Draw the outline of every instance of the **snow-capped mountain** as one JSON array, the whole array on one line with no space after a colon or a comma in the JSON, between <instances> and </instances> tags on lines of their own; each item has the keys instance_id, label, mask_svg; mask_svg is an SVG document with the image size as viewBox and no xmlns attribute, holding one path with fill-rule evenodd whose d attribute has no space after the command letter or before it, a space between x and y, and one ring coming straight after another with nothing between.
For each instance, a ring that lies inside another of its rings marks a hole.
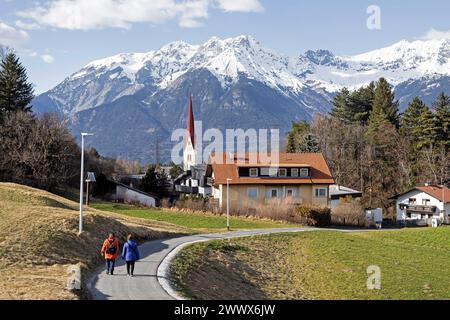
<instances>
[{"instance_id":1,"label":"snow-capped mountain","mask_svg":"<svg viewBox=\"0 0 450 320\"><path fill-rule=\"evenodd\" d=\"M182 41L170 43L158 50L145 53L126 53L91 62L50 91L46 92L35 99L34 104L36 112L56 111L71 117L74 130L89 129L93 127L104 130L109 123L115 122L111 119L127 113L128 117L115 125L131 128L135 120L133 114L140 114L142 127L133 134L134 139L143 129L146 135L163 135L162 141L167 133L183 124L185 110L181 107L189 90L193 94L198 116L209 127L225 128L230 122L243 128L277 126L286 132L293 120L310 119L315 112L327 112L330 107L330 100L336 92L344 87L355 89L384 76L396 88L397 96L403 107L408 103L411 97L418 95L429 103L439 91L450 91L450 40L402 41L389 47L354 56L337 56L327 50L308 51L297 57L289 57L266 48L250 35L221 40L215 37L200 45L191 45ZM127 150L121 151L105 142L104 149L109 154L116 152L133 157ZM148 115L148 127L143 120ZM141 159L151 157L150 153ZM101 123L108 118L108 123Z\"/></svg>"}]
</instances>

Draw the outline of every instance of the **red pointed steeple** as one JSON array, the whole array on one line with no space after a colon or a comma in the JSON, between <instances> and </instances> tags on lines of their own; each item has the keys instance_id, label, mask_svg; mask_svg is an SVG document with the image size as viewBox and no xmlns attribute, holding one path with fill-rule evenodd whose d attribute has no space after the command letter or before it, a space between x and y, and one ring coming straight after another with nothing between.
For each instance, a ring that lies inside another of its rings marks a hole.
<instances>
[{"instance_id":1,"label":"red pointed steeple","mask_svg":"<svg viewBox=\"0 0 450 320\"><path fill-rule=\"evenodd\" d=\"M192 95L190 95L189 98L189 105L188 116L187 127L187 131L186 144L188 140L188 138L190 138L192 144L195 149L195 134L194 117L193 110Z\"/></svg>"}]
</instances>

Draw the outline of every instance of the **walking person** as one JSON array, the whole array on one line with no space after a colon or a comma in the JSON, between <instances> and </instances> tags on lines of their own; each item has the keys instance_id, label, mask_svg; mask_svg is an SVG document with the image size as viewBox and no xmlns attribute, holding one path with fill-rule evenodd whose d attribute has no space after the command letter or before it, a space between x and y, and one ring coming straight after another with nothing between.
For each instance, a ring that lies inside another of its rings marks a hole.
<instances>
[{"instance_id":1,"label":"walking person","mask_svg":"<svg viewBox=\"0 0 450 320\"><path fill-rule=\"evenodd\" d=\"M135 262L140 259L140 256L137 243L134 240L132 235L131 234L127 236L127 241L125 244L123 248L122 255L122 259L126 261L127 268L127 272L128 276L134 277L134 274Z\"/></svg>"},{"instance_id":2,"label":"walking person","mask_svg":"<svg viewBox=\"0 0 450 320\"><path fill-rule=\"evenodd\" d=\"M115 261L117 259L119 251L119 245L114 233L110 233L108 238L104 241L101 251L101 255L105 258L106 264L106 274L107 274L114 275Z\"/></svg>"}]
</instances>

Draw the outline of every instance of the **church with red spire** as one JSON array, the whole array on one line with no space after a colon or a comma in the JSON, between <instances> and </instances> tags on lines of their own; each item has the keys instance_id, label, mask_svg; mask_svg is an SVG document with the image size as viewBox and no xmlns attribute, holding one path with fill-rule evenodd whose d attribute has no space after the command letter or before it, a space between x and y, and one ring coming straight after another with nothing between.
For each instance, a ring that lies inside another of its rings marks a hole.
<instances>
[{"instance_id":1,"label":"church with red spire","mask_svg":"<svg viewBox=\"0 0 450 320\"><path fill-rule=\"evenodd\" d=\"M193 108L192 95L189 95L189 103L187 123L187 129L183 153L183 162L185 171L189 171L192 167L196 165L196 156L195 133L195 128Z\"/></svg>"}]
</instances>

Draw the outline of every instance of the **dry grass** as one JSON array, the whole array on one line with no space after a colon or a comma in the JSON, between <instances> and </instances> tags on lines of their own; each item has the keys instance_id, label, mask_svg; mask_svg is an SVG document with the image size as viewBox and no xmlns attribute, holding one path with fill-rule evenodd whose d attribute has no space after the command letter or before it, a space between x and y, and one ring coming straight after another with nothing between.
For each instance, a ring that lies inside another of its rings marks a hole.
<instances>
[{"instance_id":1,"label":"dry grass","mask_svg":"<svg viewBox=\"0 0 450 320\"><path fill-rule=\"evenodd\" d=\"M363 208L359 199L354 200L350 198L339 203L339 204L332 213L332 224L339 226L346 226L365 227L369 225L365 217L364 208Z\"/></svg>"},{"instance_id":2,"label":"dry grass","mask_svg":"<svg viewBox=\"0 0 450 320\"><path fill-rule=\"evenodd\" d=\"M141 241L187 233L187 229L167 223L129 217L112 213L108 213L90 208L86 210L84 223L85 231L82 235L78 237L78 204L74 202L47 192L15 184L0 183L0 288L0 299L77 299L83 296L83 292L77 295L65 289L67 278L66 272L69 265L76 264L81 264L84 280L88 273L102 262L99 252L101 244L109 232L115 231L122 243L128 233L134 233L137 239Z\"/></svg>"},{"instance_id":3,"label":"dry grass","mask_svg":"<svg viewBox=\"0 0 450 320\"><path fill-rule=\"evenodd\" d=\"M293 271L289 262L289 241L271 241L274 237L270 235L265 237L250 237L241 239L221 240L195 244L184 249L176 256L171 267L171 278L173 284L185 297L196 300L256 300L279 299L306 299L304 292L293 286Z\"/></svg>"}]
</instances>

